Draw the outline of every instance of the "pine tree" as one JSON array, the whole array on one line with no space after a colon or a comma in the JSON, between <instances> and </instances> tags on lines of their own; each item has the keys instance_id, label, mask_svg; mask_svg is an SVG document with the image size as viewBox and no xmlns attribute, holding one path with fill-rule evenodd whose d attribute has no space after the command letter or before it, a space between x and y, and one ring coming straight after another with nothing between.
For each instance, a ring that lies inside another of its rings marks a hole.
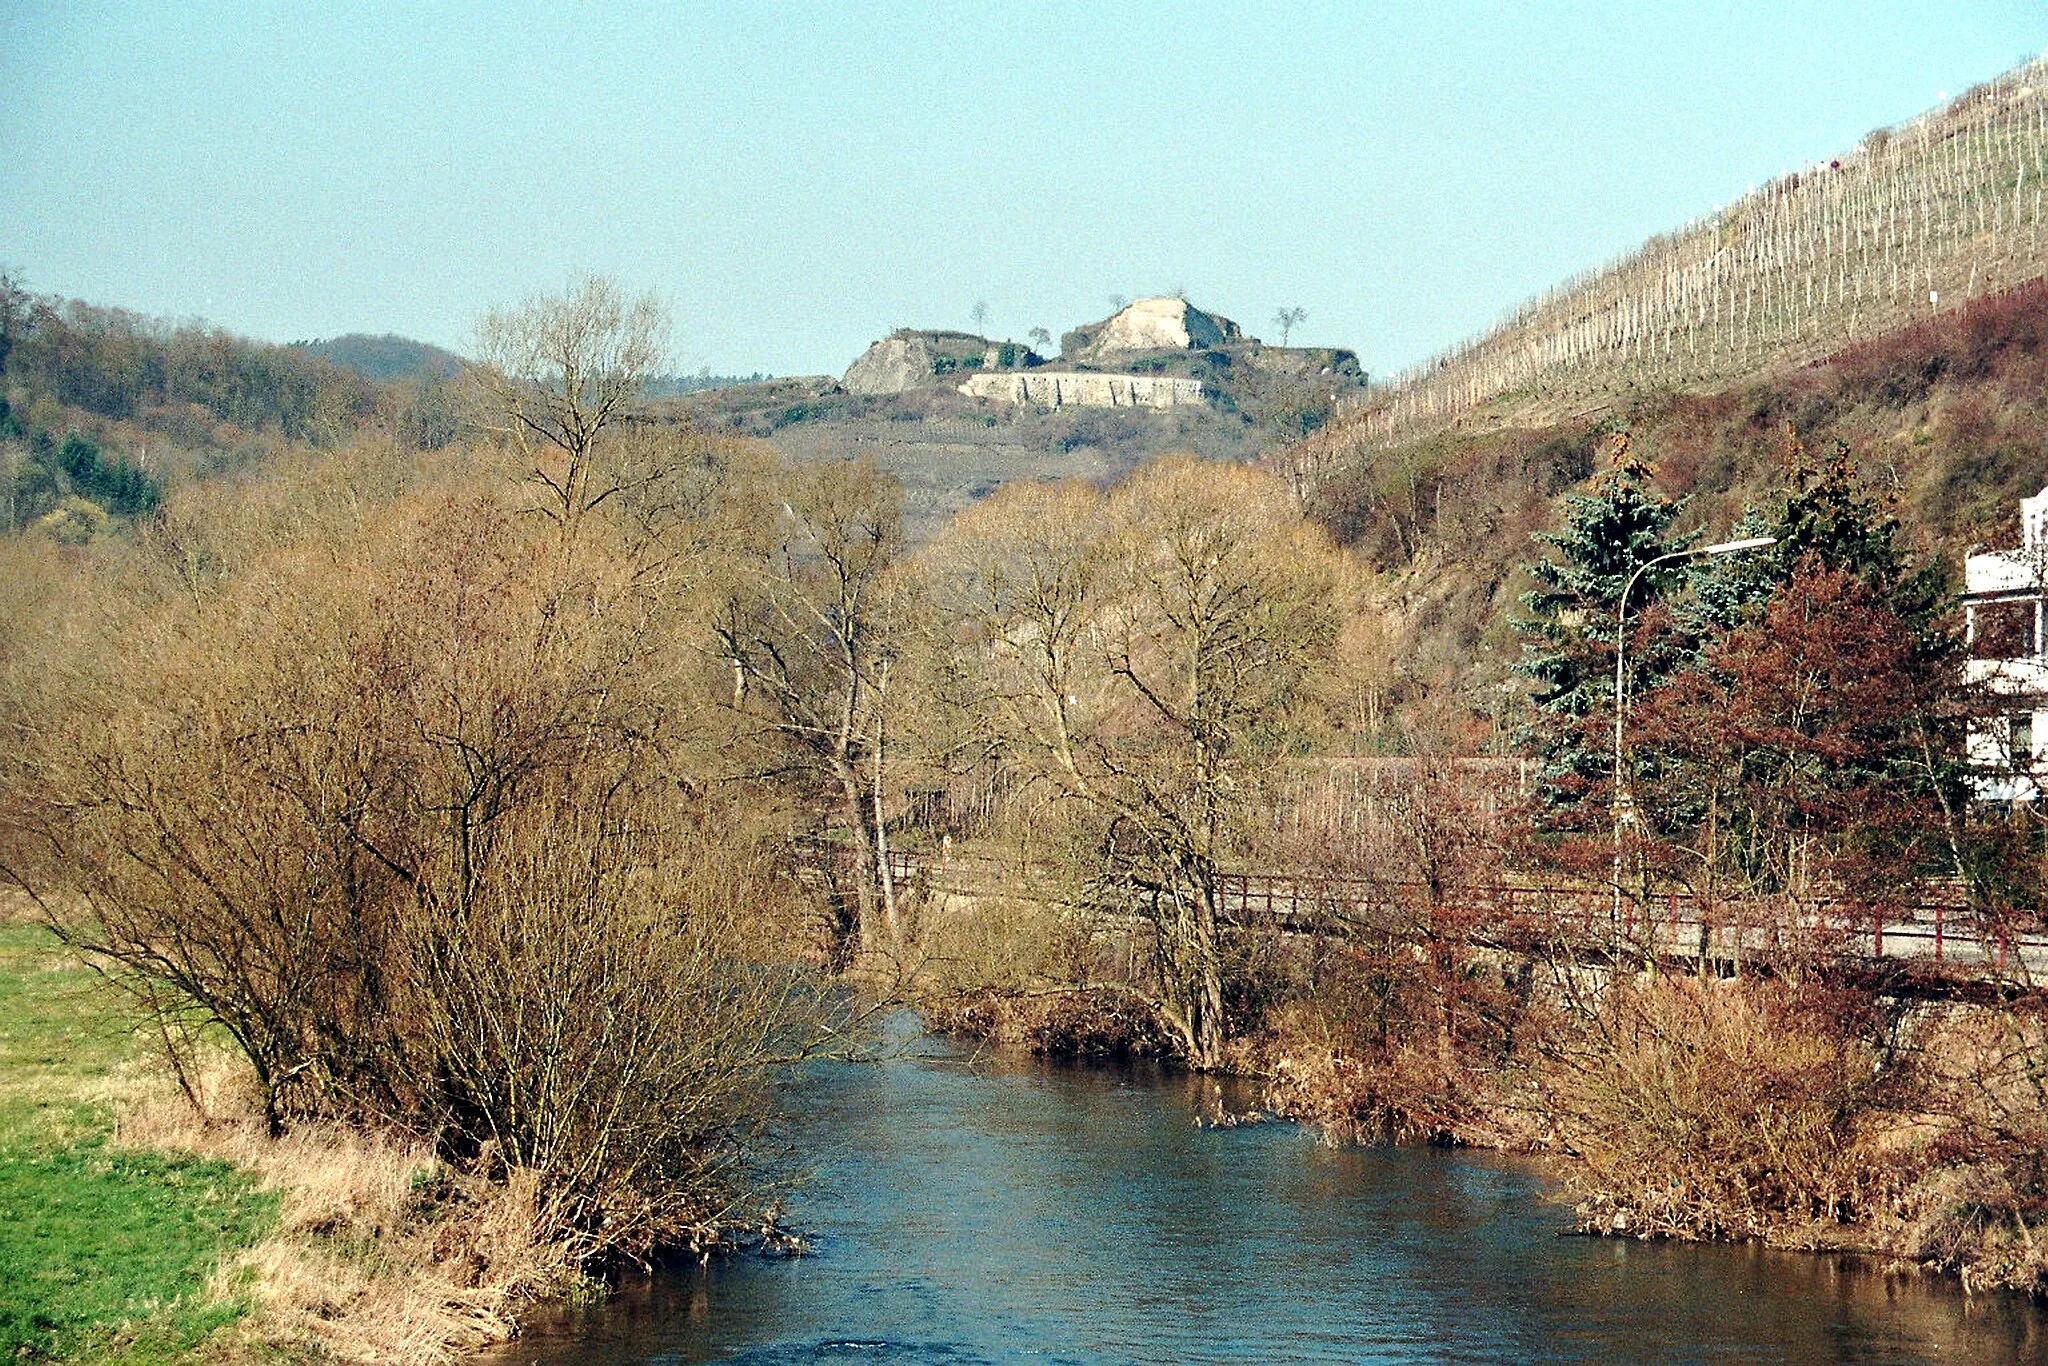
<instances>
[{"instance_id":1,"label":"pine tree","mask_svg":"<svg viewBox=\"0 0 2048 1366\"><path fill-rule=\"evenodd\" d=\"M1599 478L1592 493L1566 498L1564 530L1536 535L1552 552L1529 568L1538 586L1521 596L1527 616L1514 623L1523 640L1524 656L1516 671L1533 680L1534 720L1523 743L1542 763L1543 792L1555 807L1577 807L1594 788L1605 785L1612 762L1605 730L1613 715L1615 623L1622 593L1630 577L1650 561L1686 546L1687 538L1666 535L1687 500L1668 498L1654 488L1654 468L1633 453L1630 435L1623 430L1611 438L1611 467ZM1628 605L1631 621L1681 579L1683 568L1676 562L1638 577ZM1632 651L1631 692L1671 665L1663 650Z\"/></svg>"},{"instance_id":2,"label":"pine tree","mask_svg":"<svg viewBox=\"0 0 2048 1366\"><path fill-rule=\"evenodd\" d=\"M1770 535L1778 542L1761 552L1699 563L1694 570L1686 626L1698 637L1724 632L1764 610L1764 604L1792 580L1802 567L1840 571L1853 577L1885 607L1912 625L1924 648L1940 653L1953 648L1952 624L1947 619L1954 603L1941 561L1931 558L1917 560L1902 542L1902 529L1889 498L1871 497L1859 487L1857 465L1848 446L1839 441L1825 462L1812 456L1788 422L1782 447L1783 487L1760 507L1752 507L1735 528L1735 536Z\"/></svg>"},{"instance_id":3,"label":"pine tree","mask_svg":"<svg viewBox=\"0 0 2048 1366\"><path fill-rule=\"evenodd\" d=\"M1962 758L1961 641L1955 626L1953 597L1939 561L1912 554L1888 499L1864 492L1848 448L1839 444L1825 461L1812 457L1788 425L1783 450L1784 486L1738 522L1736 536L1774 535L1777 544L1749 554L1696 562L1669 651L1680 664L1635 697L1633 777L1651 829L1694 856L1684 867L1755 889L1783 889L1796 880L1792 851L1801 850L1852 894L1877 899L1897 893L1926 870L1961 871L1966 772Z\"/></svg>"}]
</instances>

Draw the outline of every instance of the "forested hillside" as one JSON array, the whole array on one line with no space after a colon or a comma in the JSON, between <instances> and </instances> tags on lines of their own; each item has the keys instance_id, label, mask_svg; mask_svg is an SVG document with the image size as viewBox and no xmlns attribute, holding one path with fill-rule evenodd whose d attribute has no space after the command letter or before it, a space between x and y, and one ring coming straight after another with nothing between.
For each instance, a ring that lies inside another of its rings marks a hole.
<instances>
[{"instance_id":1,"label":"forested hillside","mask_svg":"<svg viewBox=\"0 0 2048 1366\"><path fill-rule=\"evenodd\" d=\"M1487 744L1506 745L1518 699L1512 619L1535 533L1555 524L1557 498L1595 475L1609 435L1626 429L1664 491L1685 498L1684 525L1718 532L1782 477L1790 452L1847 448L1866 487L1889 498L1921 552L1951 562L1969 545L2015 534L2015 499L2048 483L2048 374L2039 355L2048 321L2048 252L2040 230L2048 199L2048 61L2033 61L1909 123L1874 133L1853 151L1772 182L1741 200L1531 302L1490 332L1387 381L1320 431L1273 457L1329 527L1376 568L1382 627L1358 667L1394 714L1429 697L1486 722Z\"/></svg>"},{"instance_id":2,"label":"forested hillside","mask_svg":"<svg viewBox=\"0 0 2048 1366\"><path fill-rule=\"evenodd\" d=\"M416 450L440 447L454 435L453 397L445 372L433 366L412 377L380 383L357 370L297 347L269 345L196 324L171 324L123 310L33 295L0 277L0 528L17 529L39 523L67 540L88 537L110 516L134 515L154 508L167 479L212 473L253 462L281 444L333 445L374 426Z\"/></svg>"},{"instance_id":3,"label":"forested hillside","mask_svg":"<svg viewBox=\"0 0 2048 1366\"><path fill-rule=\"evenodd\" d=\"M1618 394L1609 409L1538 425L1472 424L1353 456L1328 471L1309 499L1319 518L1374 567L1384 629L1360 667L1395 709L1431 698L1460 701L1468 714L1500 719L1494 742L1506 743L1505 711L1519 649L1509 625L1527 582L1517 571L1538 552L1531 536L1554 525L1556 499L1598 473L1610 434L1626 429L1663 492L1687 498L1680 524L1719 534L1780 479L1795 448L1826 458L1840 442L1857 463L1864 488L1891 501L1912 544L1955 569L1972 543L1996 544L2017 537L2016 499L2048 485L2048 282L2037 280L1997 296L1953 308L1775 377L1696 391L1662 388Z\"/></svg>"},{"instance_id":4,"label":"forested hillside","mask_svg":"<svg viewBox=\"0 0 2048 1366\"><path fill-rule=\"evenodd\" d=\"M461 373L462 357L439 347L393 334L372 335L353 333L332 338L296 343L294 350L345 367L373 380L418 378L431 375L445 380Z\"/></svg>"}]
</instances>

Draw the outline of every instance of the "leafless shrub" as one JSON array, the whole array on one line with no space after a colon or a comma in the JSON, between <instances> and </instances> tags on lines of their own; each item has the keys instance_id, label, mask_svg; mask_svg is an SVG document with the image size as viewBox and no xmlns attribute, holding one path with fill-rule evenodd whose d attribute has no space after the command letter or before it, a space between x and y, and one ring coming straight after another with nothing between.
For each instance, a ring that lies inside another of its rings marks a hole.
<instances>
[{"instance_id":1,"label":"leafless shrub","mask_svg":"<svg viewBox=\"0 0 2048 1366\"><path fill-rule=\"evenodd\" d=\"M1886 1174L1852 1153L1859 1120L1879 1099L1875 1057L1854 1015L1839 1000L1811 1001L1781 982L1747 978L1718 982L1665 978L1616 984L1606 992L1576 1045L1561 1046L1547 1076L1560 1143L1580 1159L1572 1180L1585 1198L1583 1217L1596 1229L1651 1236L1710 1237L1783 1237L1787 1225L1845 1223L1868 1213L1883 1196Z\"/></svg>"},{"instance_id":2,"label":"leafless shrub","mask_svg":"<svg viewBox=\"0 0 2048 1366\"><path fill-rule=\"evenodd\" d=\"M1463 772L1439 753L1418 760L1375 764L1355 774L1363 818L1349 839L1297 851L1298 865L1330 875L1327 912L1347 923L1348 933L1310 958L1295 989L1268 1014L1273 1065L1266 1098L1276 1110L1317 1123L1333 1135L1371 1143L1415 1138L1524 1144L1532 1128L1508 1093L1523 1050L1550 1022L1533 989L1538 967L1509 951L1524 939L1504 893L1502 847L1486 803L1485 775Z\"/></svg>"},{"instance_id":3,"label":"leafless shrub","mask_svg":"<svg viewBox=\"0 0 2048 1366\"><path fill-rule=\"evenodd\" d=\"M220 1029L252 1066L266 1130L331 1119L386 1125L430 1143L465 1170L502 1182L531 1173L538 1235L580 1260L714 1238L747 1190L746 1146L761 1113L765 1068L814 1042L826 1013L786 952L795 900L770 842L701 780L677 712L695 705L676 603L630 559L594 539L564 556L559 533L480 496L427 495L390 504L350 537L261 552L218 590L131 620L124 654L86 665L29 750L20 822L34 837L11 871L37 891L62 935L98 958L154 1012L175 1058L205 1029Z\"/></svg>"}]
</instances>

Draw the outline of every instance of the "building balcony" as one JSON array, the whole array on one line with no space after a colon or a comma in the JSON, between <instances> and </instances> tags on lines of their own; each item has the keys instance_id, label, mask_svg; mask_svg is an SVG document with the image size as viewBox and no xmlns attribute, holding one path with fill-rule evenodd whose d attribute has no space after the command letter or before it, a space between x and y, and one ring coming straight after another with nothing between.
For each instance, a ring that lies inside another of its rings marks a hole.
<instances>
[{"instance_id":1,"label":"building balcony","mask_svg":"<svg viewBox=\"0 0 2048 1366\"><path fill-rule=\"evenodd\" d=\"M2022 551L1984 553L1967 556L1965 563L1965 591L1967 596L2021 594L2039 592L2038 555Z\"/></svg>"},{"instance_id":2,"label":"building balcony","mask_svg":"<svg viewBox=\"0 0 2048 1366\"><path fill-rule=\"evenodd\" d=\"M1973 659L1966 662L1966 681L1974 685L1983 685L1996 695L2009 697L2048 696L2048 659L2047 658Z\"/></svg>"}]
</instances>

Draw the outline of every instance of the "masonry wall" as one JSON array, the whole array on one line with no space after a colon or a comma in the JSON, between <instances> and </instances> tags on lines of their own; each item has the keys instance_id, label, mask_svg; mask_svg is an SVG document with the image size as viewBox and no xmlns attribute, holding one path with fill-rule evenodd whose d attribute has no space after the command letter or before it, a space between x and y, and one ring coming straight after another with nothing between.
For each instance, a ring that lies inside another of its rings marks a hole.
<instances>
[{"instance_id":1,"label":"masonry wall","mask_svg":"<svg viewBox=\"0 0 2048 1366\"><path fill-rule=\"evenodd\" d=\"M968 395L1050 407L1081 406L1166 408L1203 402L1205 397L1202 382L1190 378L1037 371L1028 373L978 374L960 384L960 392Z\"/></svg>"}]
</instances>

